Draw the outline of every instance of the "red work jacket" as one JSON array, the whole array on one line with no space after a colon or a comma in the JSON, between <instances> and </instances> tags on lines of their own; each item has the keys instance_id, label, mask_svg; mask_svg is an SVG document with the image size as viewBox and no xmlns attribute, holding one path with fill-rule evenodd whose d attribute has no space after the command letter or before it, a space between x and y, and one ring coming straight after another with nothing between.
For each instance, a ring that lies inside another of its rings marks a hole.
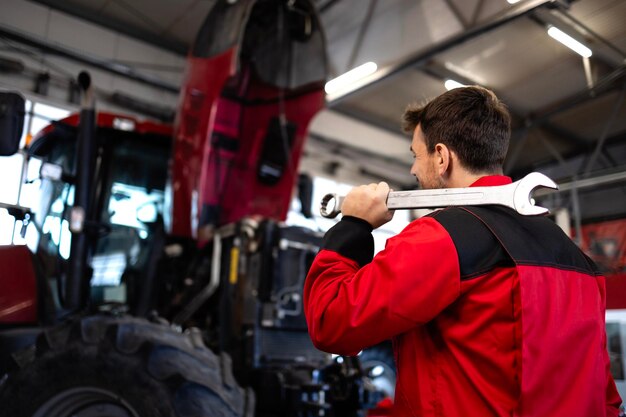
<instances>
[{"instance_id":1,"label":"red work jacket","mask_svg":"<svg viewBox=\"0 0 626 417\"><path fill-rule=\"evenodd\" d=\"M397 370L394 415L422 417L501 417L592 417L617 416L621 401L609 371L605 326L605 282L592 263L551 220L542 216L522 216L505 207L483 206L444 209L412 222L398 235L388 240L385 249L374 257L370 225L360 219L345 217L326 233L323 246L312 264L304 287L304 305L311 338L320 350L354 356L361 350L387 339L393 340ZM479 179L473 186L503 185L512 182L508 177L492 176Z\"/></svg>"}]
</instances>

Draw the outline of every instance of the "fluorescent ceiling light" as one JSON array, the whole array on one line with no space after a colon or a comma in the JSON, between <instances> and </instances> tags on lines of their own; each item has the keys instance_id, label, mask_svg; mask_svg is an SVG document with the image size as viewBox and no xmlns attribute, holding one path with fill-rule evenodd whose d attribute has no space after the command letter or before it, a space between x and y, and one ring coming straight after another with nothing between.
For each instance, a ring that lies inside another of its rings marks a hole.
<instances>
[{"instance_id":1,"label":"fluorescent ceiling light","mask_svg":"<svg viewBox=\"0 0 626 417\"><path fill-rule=\"evenodd\" d=\"M331 94L340 90L376 72L378 66L373 62L367 62L343 74L336 78L329 81L325 84L325 90L327 94Z\"/></svg>"},{"instance_id":2,"label":"fluorescent ceiling light","mask_svg":"<svg viewBox=\"0 0 626 417\"><path fill-rule=\"evenodd\" d=\"M552 25L548 30L548 34L553 38L574 51L583 57L588 58L592 55L591 49L587 47L564 32L557 28Z\"/></svg>"},{"instance_id":3,"label":"fluorescent ceiling light","mask_svg":"<svg viewBox=\"0 0 626 417\"><path fill-rule=\"evenodd\" d=\"M454 80L450 79L449 79L445 81L444 85L447 90L450 90L461 87L465 87L465 85L458 82Z\"/></svg>"},{"instance_id":4,"label":"fluorescent ceiling light","mask_svg":"<svg viewBox=\"0 0 626 417\"><path fill-rule=\"evenodd\" d=\"M514 4L519 2L521 0L508 0L506 1L510 4Z\"/></svg>"}]
</instances>

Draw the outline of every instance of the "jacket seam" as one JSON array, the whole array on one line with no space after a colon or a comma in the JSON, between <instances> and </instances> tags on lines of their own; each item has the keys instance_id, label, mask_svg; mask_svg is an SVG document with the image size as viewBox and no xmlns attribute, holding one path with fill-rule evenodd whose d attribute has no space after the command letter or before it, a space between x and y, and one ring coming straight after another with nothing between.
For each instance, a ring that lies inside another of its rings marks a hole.
<instances>
[{"instance_id":1,"label":"jacket seam","mask_svg":"<svg viewBox=\"0 0 626 417\"><path fill-rule=\"evenodd\" d=\"M569 267L561 264L543 263L538 263L519 261L515 262L515 266L530 266L543 267L547 267L559 270L575 272L581 273L588 276L596 277L603 276L603 274L590 271L573 267ZM505 269L514 267L514 266L500 265L495 265L487 269L485 269L474 273L461 276L461 281L468 281L480 278L485 275L497 269Z\"/></svg>"},{"instance_id":2,"label":"jacket seam","mask_svg":"<svg viewBox=\"0 0 626 417\"><path fill-rule=\"evenodd\" d=\"M461 281L467 281L475 279L487 274L497 269L504 269L512 267L504 262L501 262L490 266L481 270L467 274L461 275Z\"/></svg>"},{"instance_id":3,"label":"jacket seam","mask_svg":"<svg viewBox=\"0 0 626 417\"><path fill-rule=\"evenodd\" d=\"M593 276L601 275L592 270L571 266L556 263L546 262L537 262L522 260L514 260L515 263L520 265L527 266L545 266L568 271L578 272Z\"/></svg>"}]
</instances>

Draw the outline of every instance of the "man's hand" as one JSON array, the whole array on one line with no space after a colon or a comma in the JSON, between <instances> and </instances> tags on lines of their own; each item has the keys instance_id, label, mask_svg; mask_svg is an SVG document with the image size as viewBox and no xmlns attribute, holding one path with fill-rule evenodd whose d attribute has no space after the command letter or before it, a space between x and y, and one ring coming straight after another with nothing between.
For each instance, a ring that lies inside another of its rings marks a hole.
<instances>
[{"instance_id":1,"label":"man's hand","mask_svg":"<svg viewBox=\"0 0 626 417\"><path fill-rule=\"evenodd\" d=\"M381 182L377 184L374 183L353 188L347 195L342 203L341 210L342 214L348 216L353 216L365 220L375 229L390 221L393 217L394 212L387 209L386 201L390 188L386 182Z\"/></svg>"}]
</instances>

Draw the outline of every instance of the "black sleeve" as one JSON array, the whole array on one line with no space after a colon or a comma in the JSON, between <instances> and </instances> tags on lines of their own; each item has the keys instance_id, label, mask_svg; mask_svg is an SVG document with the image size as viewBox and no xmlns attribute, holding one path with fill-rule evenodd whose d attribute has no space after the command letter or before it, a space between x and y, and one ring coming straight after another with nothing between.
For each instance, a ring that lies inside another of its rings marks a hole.
<instances>
[{"instance_id":1,"label":"black sleeve","mask_svg":"<svg viewBox=\"0 0 626 417\"><path fill-rule=\"evenodd\" d=\"M356 217L348 216L344 216L341 221L334 225L325 235L322 245L322 249L326 249L334 251L345 257L354 260L362 267L372 261L374 253L374 241L371 233L373 229L371 225L366 221Z\"/></svg>"}]
</instances>

